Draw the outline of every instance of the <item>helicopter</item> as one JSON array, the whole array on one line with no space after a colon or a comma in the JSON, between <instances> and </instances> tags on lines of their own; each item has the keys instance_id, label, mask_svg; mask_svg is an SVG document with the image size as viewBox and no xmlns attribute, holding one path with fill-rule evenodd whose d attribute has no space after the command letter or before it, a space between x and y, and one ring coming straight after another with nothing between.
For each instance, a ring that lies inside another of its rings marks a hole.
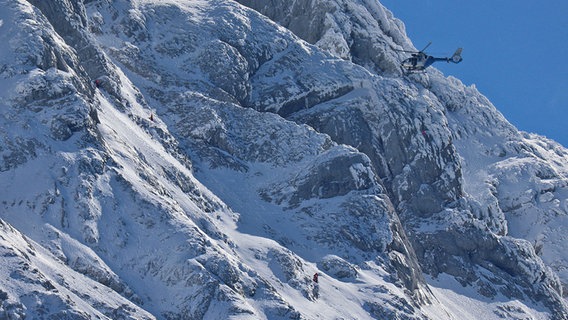
<instances>
[{"instance_id":1,"label":"helicopter","mask_svg":"<svg viewBox=\"0 0 568 320\"><path fill-rule=\"evenodd\" d=\"M463 60L461 56L463 48L458 48L455 52L451 57L434 57L429 55L423 52L433 43L431 42L423 49L417 52L416 51L396 50L397 51L410 53L413 55L401 62L401 68L407 73L411 73L423 71L432 64L437 61L444 61L448 62L459 63Z\"/></svg>"}]
</instances>

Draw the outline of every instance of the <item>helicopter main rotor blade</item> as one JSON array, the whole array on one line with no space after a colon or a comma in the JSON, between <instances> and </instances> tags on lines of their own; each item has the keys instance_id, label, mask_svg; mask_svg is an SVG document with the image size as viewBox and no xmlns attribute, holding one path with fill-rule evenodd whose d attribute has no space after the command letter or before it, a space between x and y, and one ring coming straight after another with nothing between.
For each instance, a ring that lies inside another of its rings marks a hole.
<instances>
[{"instance_id":1,"label":"helicopter main rotor blade","mask_svg":"<svg viewBox=\"0 0 568 320\"><path fill-rule=\"evenodd\" d=\"M432 43L433 42L429 42L420 52L424 52Z\"/></svg>"},{"instance_id":2,"label":"helicopter main rotor blade","mask_svg":"<svg viewBox=\"0 0 568 320\"><path fill-rule=\"evenodd\" d=\"M420 53L417 51L401 50L399 49L393 49L393 50L398 52L413 53Z\"/></svg>"}]
</instances>

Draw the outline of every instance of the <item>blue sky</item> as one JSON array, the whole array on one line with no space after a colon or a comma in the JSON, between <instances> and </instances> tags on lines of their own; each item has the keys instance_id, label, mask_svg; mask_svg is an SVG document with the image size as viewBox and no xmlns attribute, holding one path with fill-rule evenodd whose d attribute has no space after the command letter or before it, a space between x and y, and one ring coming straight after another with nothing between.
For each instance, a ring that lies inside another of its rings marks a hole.
<instances>
[{"instance_id":1,"label":"blue sky","mask_svg":"<svg viewBox=\"0 0 568 320\"><path fill-rule=\"evenodd\" d=\"M476 1L454 0L378 0L406 25L406 32L416 47L421 50L429 41L433 42L426 52L432 55L449 55L458 47L463 47L463 62L459 65L440 63L433 65L447 75L454 75L467 85L474 84L505 116L511 123L521 130L541 134L559 142L568 148L568 0L537 1L519 0Z\"/></svg>"}]
</instances>

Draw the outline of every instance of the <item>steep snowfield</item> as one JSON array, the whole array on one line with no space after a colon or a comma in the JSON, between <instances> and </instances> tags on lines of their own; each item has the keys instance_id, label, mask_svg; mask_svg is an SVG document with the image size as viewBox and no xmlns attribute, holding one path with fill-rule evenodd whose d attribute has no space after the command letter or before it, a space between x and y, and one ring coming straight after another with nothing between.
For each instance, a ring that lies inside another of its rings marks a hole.
<instances>
[{"instance_id":1,"label":"steep snowfield","mask_svg":"<svg viewBox=\"0 0 568 320\"><path fill-rule=\"evenodd\" d=\"M0 50L0 274L0 318L226 319L568 319L568 308L561 294L568 281L568 254L564 251L568 206L568 151L550 140L517 131L476 89L444 77L435 68L424 74L401 78L397 68L402 54L391 49L411 47L402 24L376 1L238 1L258 12L227 0L193 1L112 0L82 1L0 0L0 39L7 45ZM317 286L311 279L316 272L320 275Z\"/></svg>"},{"instance_id":2,"label":"steep snowfield","mask_svg":"<svg viewBox=\"0 0 568 320\"><path fill-rule=\"evenodd\" d=\"M4 319L31 318L39 319L47 316L61 319L70 318L102 318L106 317L115 318L150 319L154 317L115 291L83 274L73 270L62 260L62 256L55 256L40 245L32 241L9 225L1 220L0 225L2 233L1 250L2 264L0 271L4 275L0 283L0 293L2 301L0 316ZM93 253L87 248L52 228L52 242L60 243L71 263L100 263Z\"/></svg>"}]
</instances>

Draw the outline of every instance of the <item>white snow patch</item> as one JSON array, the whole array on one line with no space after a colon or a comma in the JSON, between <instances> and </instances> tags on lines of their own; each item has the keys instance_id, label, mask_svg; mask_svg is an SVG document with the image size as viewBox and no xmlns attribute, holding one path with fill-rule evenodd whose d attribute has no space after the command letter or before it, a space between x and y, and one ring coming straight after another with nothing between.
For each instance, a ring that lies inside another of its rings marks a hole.
<instances>
[{"instance_id":1,"label":"white snow patch","mask_svg":"<svg viewBox=\"0 0 568 320\"><path fill-rule=\"evenodd\" d=\"M471 286L464 287L451 276L445 274L441 274L436 278L426 276L426 280L435 296L444 307L442 309L437 305L429 306L425 307L426 312L434 319L448 318L457 320L500 319L507 318L524 319L545 320L549 319L550 315L544 307L534 304L529 304L525 301L521 301L509 298L499 295L493 298L488 298L481 295Z\"/></svg>"}]
</instances>

